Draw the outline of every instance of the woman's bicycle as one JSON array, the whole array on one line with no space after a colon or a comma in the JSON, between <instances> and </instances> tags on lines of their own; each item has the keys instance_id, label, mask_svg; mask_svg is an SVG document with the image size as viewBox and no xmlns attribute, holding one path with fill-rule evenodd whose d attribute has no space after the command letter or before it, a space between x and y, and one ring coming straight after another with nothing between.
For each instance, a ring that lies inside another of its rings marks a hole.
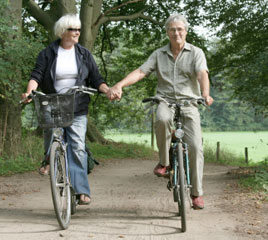
<instances>
[{"instance_id":1,"label":"woman's bicycle","mask_svg":"<svg viewBox=\"0 0 268 240\"><path fill-rule=\"evenodd\" d=\"M165 99L158 97L150 97L143 100L143 103L150 102L154 104L158 104L162 101L175 111L174 118L174 125L175 129L172 138L170 149L170 166L169 171L167 174L168 181L167 188L171 191L173 191L173 196L174 202L178 204L178 213L181 218L181 228L182 232L186 232L186 198L188 198L191 207L192 209L192 204L190 192L191 192L190 174L188 154L188 145L183 140L184 133L183 126L183 120L182 107L191 105L192 104L201 104L206 106L204 99L202 98L197 99L193 98L184 98L179 100L175 103L170 103Z\"/></svg>"},{"instance_id":2,"label":"woman's bicycle","mask_svg":"<svg viewBox=\"0 0 268 240\"><path fill-rule=\"evenodd\" d=\"M71 125L74 117L74 107L75 95L84 93L92 95L97 92L97 90L83 86L74 86L68 90L68 92L64 94L45 94L34 90L27 98L20 101L21 103L28 99L33 99L35 106L39 127L44 128L52 128L53 136L46 158L49 159L50 169L50 174L51 190L54 208L59 225L63 229L67 229L69 225L71 217L76 211L76 206L79 202L71 185L69 169L68 167L67 144L65 140L65 132L64 128Z\"/></svg>"}]
</instances>

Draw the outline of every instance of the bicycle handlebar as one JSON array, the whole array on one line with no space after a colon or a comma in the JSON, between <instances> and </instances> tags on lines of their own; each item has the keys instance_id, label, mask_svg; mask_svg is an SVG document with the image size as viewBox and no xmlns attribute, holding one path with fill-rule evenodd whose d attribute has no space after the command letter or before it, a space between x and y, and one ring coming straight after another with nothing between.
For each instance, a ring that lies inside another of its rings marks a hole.
<instances>
[{"instance_id":1,"label":"bicycle handlebar","mask_svg":"<svg viewBox=\"0 0 268 240\"><path fill-rule=\"evenodd\" d=\"M177 103L184 105L188 105L194 103L194 102L198 104L202 104L203 106L207 107L207 105L204 98L183 98L178 100L177 99ZM153 97L149 97L142 100L143 103L152 102L156 104L160 104L158 103L163 102L170 106L176 105L176 103L171 103L166 100L166 99L159 97L155 97L155 96Z\"/></svg>"},{"instance_id":2,"label":"bicycle handlebar","mask_svg":"<svg viewBox=\"0 0 268 240\"><path fill-rule=\"evenodd\" d=\"M82 92L90 95L95 95L93 94L98 92L98 90L97 89L91 88L84 86L74 86L72 87L65 93L69 94L74 92L74 93L78 92ZM26 100L31 99L35 96L38 95L47 95L39 91L35 91L33 90L27 97L19 101L20 104L24 103Z\"/></svg>"},{"instance_id":3,"label":"bicycle handlebar","mask_svg":"<svg viewBox=\"0 0 268 240\"><path fill-rule=\"evenodd\" d=\"M90 95L94 95L94 93L98 92L98 90L93 88L91 88L84 86L73 86L75 87L71 87L67 92L68 93L72 93L73 91L77 92L81 92L86 93Z\"/></svg>"},{"instance_id":4,"label":"bicycle handlebar","mask_svg":"<svg viewBox=\"0 0 268 240\"><path fill-rule=\"evenodd\" d=\"M149 97L142 100L143 103L152 102L158 104L160 103L160 99L155 97Z\"/></svg>"}]
</instances>

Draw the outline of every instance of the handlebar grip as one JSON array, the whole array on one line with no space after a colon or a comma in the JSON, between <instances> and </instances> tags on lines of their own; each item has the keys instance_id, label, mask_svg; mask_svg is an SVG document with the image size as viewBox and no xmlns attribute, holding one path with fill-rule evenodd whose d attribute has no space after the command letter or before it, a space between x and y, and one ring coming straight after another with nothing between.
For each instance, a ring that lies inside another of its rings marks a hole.
<instances>
[{"instance_id":1,"label":"handlebar grip","mask_svg":"<svg viewBox=\"0 0 268 240\"><path fill-rule=\"evenodd\" d=\"M25 102L26 100L31 99L32 99L35 92L36 91L32 91L32 93L31 93L25 98L19 101L19 104L21 104Z\"/></svg>"},{"instance_id":2,"label":"handlebar grip","mask_svg":"<svg viewBox=\"0 0 268 240\"><path fill-rule=\"evenodd\" d=\"M146 98L142 100L143 103L152 102L154 102L158 104L160 103L160 100L156 98L152 97L148 97L150 98Z\"/></svg>"},{"instance_id":3,"label":"handlebar grip","mask_svg":"<svg viewBox=\"0 0 268 240\"><path fill-rule=\"evenodd\" d=\"M198 100L197 98L197 102L200 106L201 105L207 106L207 105L204 98L199 98Z\"/></svg>"},{"instance_id":4,"label":"handlebar grip","mask_svg":"<svg viewBox=\"0 0 268 240\"><path fill-rule=\"evenodd\" d=\"M83 87L83 90L88 91L93 93L97 93L99 91L96 89L87 87Z\"/></svg>"},{"instance_id":5,"label":"handlebar grip","mask_svg":"<svg viewBox=\"0 0 268 240\"><path fill-rule=\"evenodd\" d=\"M152 100L150 98L146 98L142 100L143 103L150 102Z\"/></svg>"}]
</instances>

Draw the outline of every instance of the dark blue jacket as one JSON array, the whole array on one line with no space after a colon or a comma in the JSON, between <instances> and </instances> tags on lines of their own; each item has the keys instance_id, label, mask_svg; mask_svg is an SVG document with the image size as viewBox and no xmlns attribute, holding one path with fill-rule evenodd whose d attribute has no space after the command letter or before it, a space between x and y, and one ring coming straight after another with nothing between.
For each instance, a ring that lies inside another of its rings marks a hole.
<instances>
[{"instance_id":1,"label":"dark blue jacket","mask_svg":"<svg viewBox=\"0 0 268 240\"><path fill-rule=\"evenodd\" d=\"M54 86L56 79L56 68L57 54L60 42L60 39L58 39L40 52L37 59L36 65L31 74L31 79L35 80L38 84L42 91L47 94L56 93ZM103 83L105 83L102 77L99 72L98 68L92 55L88 50L79 44L75 44L75 51L78 70L78 78L75 85L79 86L83 85L92 87L99 90L99 86ZM76 96L75 107L75 116L88 114L88 106L90 99L89 95L85 94L80 94Z\"/></svg>"}]
</instances>

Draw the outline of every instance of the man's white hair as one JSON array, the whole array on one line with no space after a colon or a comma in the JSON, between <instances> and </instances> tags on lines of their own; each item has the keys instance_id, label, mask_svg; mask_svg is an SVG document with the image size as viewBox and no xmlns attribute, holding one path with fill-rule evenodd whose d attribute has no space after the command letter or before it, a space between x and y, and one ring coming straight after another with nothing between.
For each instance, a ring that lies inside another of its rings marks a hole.
<instances>
[{"instance_id":1,"label":"man's white hair","mask_svg":"<svg viewBox=\"0 0 268 240\"><path fill-rule=\"evenodd\" d=\"M175 15L171 15L170 18L169 16L165 23L165 27L167 31L169 27L169 25L171 22L180 21L184 23L185 28L186 32L187 30L188 32L189 24L185 17L179 14L173 14Z\"/></svg>"}]
</instances>

